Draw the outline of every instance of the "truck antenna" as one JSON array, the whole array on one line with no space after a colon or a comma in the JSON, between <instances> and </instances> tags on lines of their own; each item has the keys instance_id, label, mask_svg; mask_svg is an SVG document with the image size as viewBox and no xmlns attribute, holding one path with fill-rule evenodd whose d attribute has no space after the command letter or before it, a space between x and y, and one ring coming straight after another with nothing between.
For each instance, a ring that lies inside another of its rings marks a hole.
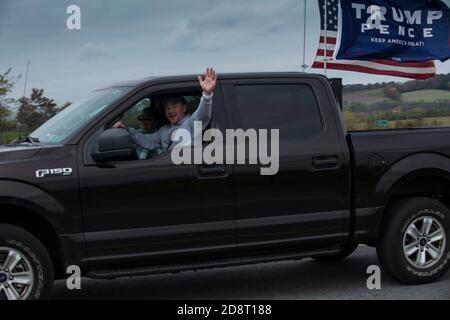
<instances>
[{"instance_id":1,"label":"truck antenna","mask_svg":"<svg viewBox=\"0 0 450 320\"><path fill-rule=\"evenodd\" d=\"M27 60L27 68L26 73L24 86L23 97L25 97L27 86L29 72L30 64L30 60Z\"/></svg>"}]
</instances>

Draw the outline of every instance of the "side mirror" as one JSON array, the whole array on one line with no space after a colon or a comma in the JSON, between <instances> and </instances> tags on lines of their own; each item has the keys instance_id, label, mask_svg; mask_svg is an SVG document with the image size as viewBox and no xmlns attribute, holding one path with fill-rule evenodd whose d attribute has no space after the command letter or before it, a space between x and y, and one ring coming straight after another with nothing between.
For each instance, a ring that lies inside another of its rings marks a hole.
<instances>
[{"instance_id":1,"label":"side mirror","mask_svg":"<svg viewBox=\"0 0 450 320\"><path fill-rule=\"evenodd\" d=\"M91 152L92 157L96 162L103 163L111 161L119 161L134 160L136 157L136 152L135 147L133 143L130 138L129 134L126 130L122 129L110 129L103 132L98 139L98 143L96 147L95 146Z\"/></svg>"}]
</instances>

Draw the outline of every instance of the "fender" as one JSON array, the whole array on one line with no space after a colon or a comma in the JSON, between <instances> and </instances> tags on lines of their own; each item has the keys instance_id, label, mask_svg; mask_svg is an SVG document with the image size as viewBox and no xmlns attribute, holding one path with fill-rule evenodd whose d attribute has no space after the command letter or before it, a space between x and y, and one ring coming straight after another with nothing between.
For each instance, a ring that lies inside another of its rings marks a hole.
<instances>
[{"instance_id":1,"label":"fender","mask_svg":"<svg viewBox=\"0 0 450 320\"><path fill-rule=\"evenodd\" d=\"M402 159L390 167L384 174L378 182L375 188L374 198L373 199L375 203L382 205L386 204L396 186L402 181L417 174L420 175L433 175L446 178L450 180L450 160L448 157L435 153L417 153L419 154L412 155Z\"/></svg>"},{"instance_id":2,"label":"fender","mask_svg":"<svg viewBox=\"0 0 450 320\"><path fill-rule=\"evenodd\" d=\"M41 189L37 187L27 183L9 180L0 180L0 204L11 204L23 207L36 212L49 222L56 232L58 234L64 233L64 229L61 222L65 212L64 207L53 197ZM0 218L2 213L0 211Z\"/></svg>"}]
</instances>

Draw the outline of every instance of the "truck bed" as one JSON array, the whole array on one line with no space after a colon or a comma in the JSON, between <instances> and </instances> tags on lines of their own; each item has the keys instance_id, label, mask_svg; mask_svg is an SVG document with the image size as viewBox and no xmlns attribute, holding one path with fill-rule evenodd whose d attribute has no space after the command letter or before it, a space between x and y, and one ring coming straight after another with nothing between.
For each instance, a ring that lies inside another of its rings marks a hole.
<instances>
[{"instance_id":1,"label":"truck bed","mask_svg":"<svg viewBox=\"0 0 450 320\"><path fill-rule=\"evenodd\" d=\"M444 167L450 167L450 128L420 128L418 129L400 129L376 131L370 131L350 132L349 136L353 150L354 170L353 174L354 184L353 189L356 193L355 204L356 208L376 207L382 204L379 193L388 191L383 189L383 185L389 185L389 179L393 179L396 174L404 174L417 165L423 166L425 162L430 162L430 167L436 167L436 160ZM444 173L439 171L439 175Z\"/></svg>"}]
</instances>

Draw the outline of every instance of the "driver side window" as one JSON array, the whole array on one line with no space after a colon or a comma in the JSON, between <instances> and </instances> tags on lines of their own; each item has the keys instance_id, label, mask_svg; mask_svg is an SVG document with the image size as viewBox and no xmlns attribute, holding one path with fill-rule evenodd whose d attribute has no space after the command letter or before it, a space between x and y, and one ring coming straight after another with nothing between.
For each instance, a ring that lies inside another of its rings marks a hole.
<instances>
[{"instance_id":1,"label":"driver side window","mask_svg":"<svg viewBox=\"0 0 450 320\"><path fill-rule=\"evenodd\" d=\"M199 105L201 98L201 93L197 92L192 92L180 94L176 93L165 94L147 97L136 103L123 113L120 120L124 127L130 128L133 133L138 133L141 140L145 141L150 136L161 135L161 145L154 147L149 147L142 143L135 142L136 152L135 160L145 160L152 159L169 152L171 141L164 141L170 138L170 132L173 128L170 123L169 117L173 116L171 111L166 113L165 107L168 103L177 104L176 102L180 100L185 107L182 114L178 120L182 120L183 116L188 117L196 111ZM211 122L208 127L211 127Z\"/></svg>"},{"instance_id":2,"label":"driver side window","mask_svg":"<svg viewBox=\"0 0 450 320\"><path fill-rule=\"evenodd\" d=\"M157 158L170 152L172 145L171 137L177 127L193 130L192 120L188 122L169 120L167 116L174 116L168 112L165 112L164 104L168 98L181 98L185 106L180 118L182 120L197 111L195 119L207 119L208 107L211 108L211 104L205 103L200 111L198 109L202 94L200 90L168 92L144 96L133 102L120 114L110 119L90 137L86 144L84 156L85 165L97 165L101 164L107 166L117 162L142 161ZM219 112L213 107L211 113L216 115L206 123L204 122L203 131L212 128L223 130L222 125L224 121L223 114ZM212 141L204 141L203 144L208 144Z\"/></svg>"}]
</instances>

